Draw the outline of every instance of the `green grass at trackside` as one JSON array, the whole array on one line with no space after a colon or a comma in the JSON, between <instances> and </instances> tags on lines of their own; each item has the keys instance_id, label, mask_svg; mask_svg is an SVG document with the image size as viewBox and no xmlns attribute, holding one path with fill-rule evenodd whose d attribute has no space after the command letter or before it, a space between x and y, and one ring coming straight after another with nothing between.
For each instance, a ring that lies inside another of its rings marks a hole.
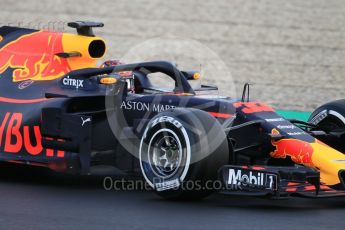
<instances>
[{"instance_id":1,"label":"green grass at trackside","mask_svg":"<svg viewBox=\"0 0 345 230\"><path fill-rule=\"evenodd\" d=\"M282 110L277 110L276 112L280 115L287 119L296 119L304 121L307 121L311 114L311 112L292 111Z\"/></svg>"}]
</instances>

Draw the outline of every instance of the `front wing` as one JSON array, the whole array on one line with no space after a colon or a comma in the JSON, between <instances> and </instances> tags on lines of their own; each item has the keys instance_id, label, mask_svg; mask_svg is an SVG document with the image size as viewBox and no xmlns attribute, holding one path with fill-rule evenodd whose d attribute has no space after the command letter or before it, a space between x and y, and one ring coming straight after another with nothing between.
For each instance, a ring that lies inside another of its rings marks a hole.
<instances>
[{"instance_id":1,"label":"front wing","mask_svg":"<svg viewBox=\"0 0 345 230\"><path fill-rule=\"evenodd\" d=\"M225 165L218 171L219 178L223 185L221 193L229 195L256 196L260 196L276 198L285 198L291 196L297 196L309 198L321 198L345 196L345 190L338 190L322 184L320 181L320 174L318 171L308 168L300 166L290 167L255 166L241 166Z\"/></svg>"}]
</instances>

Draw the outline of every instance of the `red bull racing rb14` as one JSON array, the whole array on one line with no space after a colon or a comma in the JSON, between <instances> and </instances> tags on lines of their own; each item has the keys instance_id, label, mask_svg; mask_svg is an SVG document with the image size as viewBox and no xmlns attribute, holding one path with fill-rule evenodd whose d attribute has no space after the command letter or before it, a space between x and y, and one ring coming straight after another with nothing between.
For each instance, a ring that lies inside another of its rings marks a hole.
<instances>
[{"instance_id":1,"label":"red bull racing rb14","mask_svg":"<svg viewBox=\"0 0 345 230\"><path fill-rule=\"evenodd\" d=\"M214 94L216 86L202 85L197 88L191 86L190 82L200 79L200 72L180 70L176 65L166 61L155 61L125 64L116 60L109 60L98 66L106 51L106 42L93 34L93 27L103 27L102 23L79 21L67 24L77 30L77 34L5 26L0 28L0 160L16 164L25 164L48 168L57 172L86 175L91 175L96 167L114 167L123 175L141 176L157 194L167 199L199 199L216 192L232 195L260 196L276 198L295 196L318 198L345 195L345 99L328 103L315 110L308 122L284 118L277 114L273 108L261 102L249 99L249 84L245 85L242 98L236 99ZM163 84L153 80L158 76ZM210 186L217 183L221 186Z\"/></svg>"}]
</instances>

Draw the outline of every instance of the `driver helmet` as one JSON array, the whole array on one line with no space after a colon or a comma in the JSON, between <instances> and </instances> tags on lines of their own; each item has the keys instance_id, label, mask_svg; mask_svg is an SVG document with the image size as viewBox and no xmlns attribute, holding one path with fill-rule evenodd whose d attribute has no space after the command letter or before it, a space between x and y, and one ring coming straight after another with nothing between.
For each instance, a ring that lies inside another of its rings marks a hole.
<instances>
[{"instance_id":1,"label":"driver helmet","mask_svg":"<svg viewBox=\"0 0 345 230\"><path fill-rule=\"evenodd\" d=\"M117 72L116 75L119 75L122 79L126 81L127 84L127 88L129 92L135 93L134 77L134 73L131 71L123 71L121 72ZM113 60L108 60L101 64L103 65L100 66L101 68L115 66L126 64L122 62L119 60L115 59Z\"/></svg>"}]
</instances>

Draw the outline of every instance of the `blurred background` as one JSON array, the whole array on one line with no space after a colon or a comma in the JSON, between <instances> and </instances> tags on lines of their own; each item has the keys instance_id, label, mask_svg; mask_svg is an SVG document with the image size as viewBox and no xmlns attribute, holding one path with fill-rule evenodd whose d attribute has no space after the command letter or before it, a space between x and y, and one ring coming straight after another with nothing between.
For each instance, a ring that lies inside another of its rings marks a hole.
<instances>
[{"instance_id":1,"label":"blurred background","mask_svg":"<svg viewBox=\"0 0 345 230\"><path fill-rule=\"evenodd\" d=\"M242 86L245 82L253 82L252 97L270 104L279 109L310 111L322 103L335 99L345 98L345 64L343 58L345 54L345 1L329 0L264 0L248 1L238 0L215 0L211 1L189 0L162 1L156 0L113 0L83 1L79 0L36 1L32 0L20 1L1 0L0 24L63 31L74 31L66 26L68 21L83 20L100 21L105 23L105 28L95 30L96 34L105 38L109 46L107 57L134 60L167 59L187 68L201 69L204 74L204 83L220 84L221 93L232 96L241 96ZM139 57L134 55L140 53Z\"/></svg>"}]
</instances>

